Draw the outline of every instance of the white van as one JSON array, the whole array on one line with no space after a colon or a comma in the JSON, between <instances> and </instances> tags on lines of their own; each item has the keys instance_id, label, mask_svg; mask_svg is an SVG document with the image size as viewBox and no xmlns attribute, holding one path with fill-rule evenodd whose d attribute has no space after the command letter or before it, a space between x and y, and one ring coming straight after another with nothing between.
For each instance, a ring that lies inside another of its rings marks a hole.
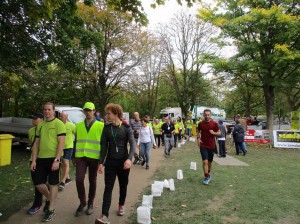
<instances>
[{"instance_id":1,"label":"white van","mask_svg":"<svg viewBox=\"0 0 300 224\"><path fill-rule=\"evenodd\" d=\"M166 108L161 110L160 113L160 118L164 118L164 117L168 116L172 119L177 119L179 117L183 118L182 117L182 111L180 107L170 108L172 107L168 107Z\"/></svg>"},{"instance_id":2,"label":"white van","mask_svg":"<svg viewBox=\"0 0 300 224\"><path fill-rule=\"evenodd\" d=\"M223 120L223 122L226 118L226 113L224 109L216 108L201 106L194 106L194 108L192 112L192 119L196 119L198 120L199 116L203 121L203 114L205 109L210 109L211 111L211 118L216 121Z\"/></svg>"},{"instance_id":3,"label":"white van","mask_svg":"<svg viewBox=\"0 0 300 224\"><path fill-rule=\"evenodd\" d=\"M56 106L55 107L55 117L59 118L60 113L62 112L66 112L68 115L68 121L75 124L79 122L84 120L85 119L85 115L82 108L69 106L70 105L58 105Z\"/></svg>"}]
</instances>

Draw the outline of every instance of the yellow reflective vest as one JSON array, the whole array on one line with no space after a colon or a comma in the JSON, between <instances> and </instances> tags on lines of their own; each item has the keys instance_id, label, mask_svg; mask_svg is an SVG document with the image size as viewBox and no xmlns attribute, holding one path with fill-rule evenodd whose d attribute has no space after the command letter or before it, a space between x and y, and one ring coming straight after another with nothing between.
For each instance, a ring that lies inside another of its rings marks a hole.
<instances>
[{"instance_id":1,"label":"yellow reflective vest","mask_svg":"<svg viewBox=\"0 0 300 224\"><path fill-rule=\"evenodd\" d=\"M100 142L102 133L104 126L103 122L95 121L94 122L87 133L87 131L84 120L83 121L76 124L76 146L75 157L77 158L82 157L86 157L96 159L100 159L100 155L101 147Z\"/></svg>"}]
</instances>

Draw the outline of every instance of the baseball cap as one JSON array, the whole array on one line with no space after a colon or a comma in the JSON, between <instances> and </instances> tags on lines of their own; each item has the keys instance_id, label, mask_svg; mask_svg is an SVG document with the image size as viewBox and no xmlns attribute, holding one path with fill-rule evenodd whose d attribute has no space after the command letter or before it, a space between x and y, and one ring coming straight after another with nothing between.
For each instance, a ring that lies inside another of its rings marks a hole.
<instances>
[{"instance_id":1,"label":"baseball cap","mask_svg":"<svg viewBox=\"0 0 300 224\"><path fill-rule=\"evenodd\" d=\"M93 110L95 109L95 105L91 102L86 102L84 105L83 109L86 110L84 109Z\"/></svg>"},{"instance_id":2,"label":"baseball cap","mask_svg":"<svg viewBox=\"0 0 300 224\"><path fill-rule=\"evenodd\" d=\"M43 119L44 117L45 116L41 113L37 113L32 115L31 114L30 118L35 119L39 118Z\"/></svg>"}]
</instances>

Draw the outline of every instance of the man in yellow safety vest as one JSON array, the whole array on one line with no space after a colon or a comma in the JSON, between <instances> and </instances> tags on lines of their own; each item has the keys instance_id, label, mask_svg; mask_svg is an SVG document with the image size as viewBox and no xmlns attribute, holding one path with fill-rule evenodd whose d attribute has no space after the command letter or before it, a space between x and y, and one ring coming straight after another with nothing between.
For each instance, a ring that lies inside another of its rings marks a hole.
<instances>
[{"instance_id":1,"label":"man in yellow safety vest","mask_svg":"<svg viewBox=\"0 0 300 224\"><path fill-rule=\"evenodd\" d=\"M74 152L75 150L75 158L73 158L73 163L76 167L76 184L78 196L80 204L76 211L75 215L76 217L80 216L83 212L84 207L87 205L86 215L91 215L93 212L93 204L96 192L97 171L98 169L100 156L101 146L100 144L102 132L104 127L104 123L96 120L94 116L95 112L95 105L91 102L86 102L83 108L86 119L83 121L76 124L76 141ZM86 172L88 167L89 179L89 185L88 203L86 200L86 196L84 182Z\"/></svg>"}]
</instances>

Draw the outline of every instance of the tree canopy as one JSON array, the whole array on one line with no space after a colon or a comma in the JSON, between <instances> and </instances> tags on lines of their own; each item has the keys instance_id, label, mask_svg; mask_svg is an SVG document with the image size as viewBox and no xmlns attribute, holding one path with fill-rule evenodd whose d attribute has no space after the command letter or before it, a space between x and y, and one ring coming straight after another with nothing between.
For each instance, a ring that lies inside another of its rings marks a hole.
<instances>
[{"instance_id":1,"label":"tree canopy","mask_svg":"<svg viewBox=\"0 0 300 224\"><path fill-rule=\"evenodd\" d=\"M276 89L284 83L288 79L292 79L296 78L299 70L300 62L300 34L299 30L300 24L300 9L298 1L286 0L280 1L268 0L258 1L246 0L242 1L232 0L226 0L222 1L218 1L218 5L213 8L205 8L200 11L200 18L210 22L221 29L222 33L222 37L228 37L232 39L239 52L230 59L226 67L227 71L232 73L236 76L248 74L252 74L258 77L261 83L264 93L267 116L267 127L272 129L274 108L275 96Z\"/></svg>"}]
</instances>

